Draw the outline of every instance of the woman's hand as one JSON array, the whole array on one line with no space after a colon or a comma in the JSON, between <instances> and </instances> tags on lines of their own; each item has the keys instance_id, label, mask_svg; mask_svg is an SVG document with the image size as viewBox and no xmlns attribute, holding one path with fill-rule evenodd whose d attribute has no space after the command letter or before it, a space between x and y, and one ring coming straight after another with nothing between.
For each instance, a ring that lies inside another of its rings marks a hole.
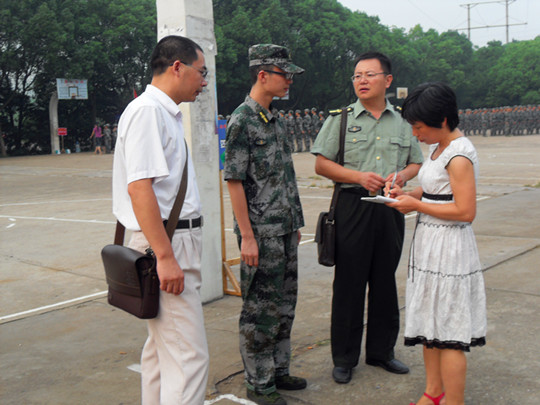
<instances>
[{"instance_id":1,"label":"woman's hand","mask_svg":"<svg viewBox=\"0 0 540 405\"><path fill-rule=\"evenodd\" d=\"M387 203L386 205L397 210L402 213L406 214L412 211L417 211L420 201L413 197L402 193L402 194L391 198L396 198L399 202L391 203Z\"/></svg>"},{"instance_id":2,"label":"woman's hand","mask_svg":"<svg viewBox=\"0 0 540 405\"><path fill-rule=\"evenodd\" d=\"M396 198L396 197L404 194L403 190L402 190L401 186L397 185L397 181L394 185L392 189L391 187L392 185L392 181L388 181L385 183L384 194L386 196L392 198Z\"/></svg>"}]
</instances>

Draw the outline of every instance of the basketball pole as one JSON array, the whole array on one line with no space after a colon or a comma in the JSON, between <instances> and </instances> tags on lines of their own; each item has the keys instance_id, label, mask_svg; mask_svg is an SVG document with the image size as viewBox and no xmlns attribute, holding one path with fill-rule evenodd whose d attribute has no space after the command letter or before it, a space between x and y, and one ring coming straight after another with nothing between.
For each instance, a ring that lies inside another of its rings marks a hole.
<instances>
[{"instance_id":1,"label":"basketball pole","mask_svg":"<svg viewBox=\"0 0 540 405\"><path fill-rule=\"evenodd\" d=\"M51 96L49 103L49 109L50 131L51 154L55 154L55 150L60 150L58 131L59 124L58 121L58 92L54 91Z\"/></svg>"}]
</instances>

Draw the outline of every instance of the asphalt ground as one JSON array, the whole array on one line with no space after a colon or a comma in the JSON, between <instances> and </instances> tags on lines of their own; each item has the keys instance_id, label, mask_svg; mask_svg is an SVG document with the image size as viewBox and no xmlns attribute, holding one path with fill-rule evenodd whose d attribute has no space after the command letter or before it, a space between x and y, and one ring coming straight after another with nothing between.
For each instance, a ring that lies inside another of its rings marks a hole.
<instances>
[{"instance_id":1,"label":"asphalt ground","mask_svg":"<svg viewBox=\"0 0 540 405\"><path fill-rule=\"evenodd\" d=\"M136 404L140 402L140 352L146 336L145 323L109 306L103 293L107 289L98 251L112 238L115 221L111 213L111 181L112 155L95 156L89 153L6 158L0 160L0 404ZM466 404L536 404L540 402L540 316L540 220L540 135L515 137L470 137L479 153L478 213L474 226L486 281L488 313L487 345L470 352L466 396ZM411 367L411 374L398 376L364 364L363 354L350 384L338 385L332 379L329 334L332 269L317 265L313 236L318 213L328 207L332 190L331 182L314 174L314 157L305 152L294 157L306 223L300 248L299 297L292 339L293 349L292 373L308 378L308 388L299 392L282 392L289 404L406 404L419 398L425 385L421 347L404 347L400 334L395 355ZM241 303L240 297L226 296L204 306L211 361L206 404L246 404L242 362L238 350L238 319ZM398 290L403 323L407 255L415 215L407 215L404 253L397 272ZM227 258L238 257L238 250L232 228L230 201L225 188L224 198Z\"/></svg>"}]
</instances>

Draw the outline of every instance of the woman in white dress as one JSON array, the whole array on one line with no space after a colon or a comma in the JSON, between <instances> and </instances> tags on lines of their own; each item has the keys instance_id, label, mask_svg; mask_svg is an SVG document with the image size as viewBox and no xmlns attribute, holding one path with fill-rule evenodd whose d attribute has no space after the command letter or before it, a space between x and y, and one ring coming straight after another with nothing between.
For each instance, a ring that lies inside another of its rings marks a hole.
<instances>
[{"instance_id":1,"label":"woman in white dress","mask_svg":"<svg viewBox=\"0 0 540 405\"><path fill-rule=\"evenodd\" d=\"M430 145L429 157L424 163L418 175L421 186L410 192L405 192L399 187L387 186L387 192L399 202L387 204L403 213L418 211L417 222L410 253L406 299L405 345L422 344L426 374L426 386L424 395L418 400L417 405L438 405L446 401L446 405L463 405L467 363L465 352L472 346L485 345L486 325L485 292L482 270L471 224L476 214L476 180L478 172L478 159L473 145L457 127L459 122L456 96L452 89L443 83L426 83L418 87L407 97L402 108L402 115L412 126L414 135L420 141Z\"/></svg>"}]
</instances>

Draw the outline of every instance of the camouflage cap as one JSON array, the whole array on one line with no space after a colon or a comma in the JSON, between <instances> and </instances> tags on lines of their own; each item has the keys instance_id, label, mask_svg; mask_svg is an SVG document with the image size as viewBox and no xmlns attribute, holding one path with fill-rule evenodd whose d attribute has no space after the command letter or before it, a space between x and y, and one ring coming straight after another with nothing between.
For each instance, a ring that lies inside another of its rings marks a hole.
<instances>
[{"instance_id":1,"label":"camouflage cap","mask_svg":"<svg viewBox=\"0 0 540 405\"><path fill-rule=\"evenodd\" d=\"M302 74L305 70L293 64L291 60L289 50L284 47L272 44L258 44L250 47L249 50L249 66L274 65L280 68L287 73Z\"/></svg>"}]
</instances>

